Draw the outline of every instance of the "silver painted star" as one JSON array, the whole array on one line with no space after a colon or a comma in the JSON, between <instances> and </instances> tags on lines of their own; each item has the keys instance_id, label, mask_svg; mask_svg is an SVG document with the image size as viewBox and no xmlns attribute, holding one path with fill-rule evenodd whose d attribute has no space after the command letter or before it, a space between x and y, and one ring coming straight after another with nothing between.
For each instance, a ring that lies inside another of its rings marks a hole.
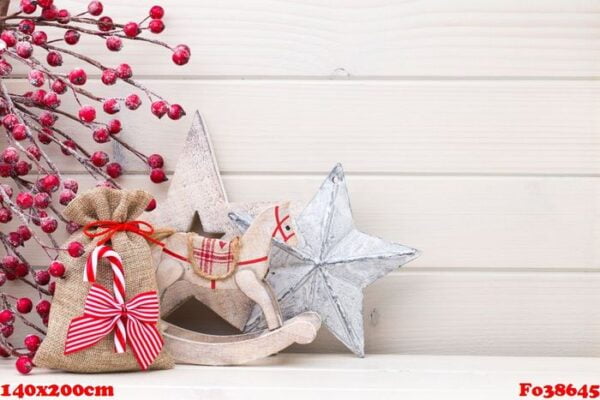
<instances>
[{"instance_id":1,"label":"silver painted star","mask_svg":"<svg viewBox=\"0 0 600 400\"><path fill-rule=\"evenodd\" d=\"M418 250L359 232L354 226L348 193L342 166L338 164L331 172L314 197L295 220L301 241L294 249L277 242L271 254L268 282L274 290L285 320L307 311L315 311L320 315L325 326L352 351L359 356L364 356L364 340L362 307L363 299L362 290L371 283L417 257ZM264 329L265 323L260 310L255 307L246 326L245 331ZM239 226L247 226L250 221L250 217L237 214L233 218Z\"/></svg>"}]
</instances>

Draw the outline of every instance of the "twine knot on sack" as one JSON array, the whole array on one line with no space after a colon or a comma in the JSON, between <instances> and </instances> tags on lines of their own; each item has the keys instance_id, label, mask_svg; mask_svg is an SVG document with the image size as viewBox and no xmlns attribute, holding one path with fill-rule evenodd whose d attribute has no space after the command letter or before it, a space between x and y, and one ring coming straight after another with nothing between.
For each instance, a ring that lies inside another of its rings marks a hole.
<instances>
[{"instance_id":1,"label":"twine knot on sack","mask_svg":"<svg viewBox=\"0 0 600 400\"><path fill-rule=\"evenodd\" d=\"M83 233L91 239L97 238L101 238L98 242L98 246L102 246L109 242L114 235L119 232L131 232L141 236L148 241L163 248L164 253L183 261L188 261L187 258L172 251L165 247L166 244L154 238L155 230L152 225L144 221L136 220L121 222L106 220L98 220L87 224L83 228Z\"/></svg>"},{"instance_id":2,"label":"twine knot on sack","mask_svg":"<svg viewBox=\"0 0 600 400\"><path fill-rule=\"evenodd\" d=\"M106 244L116 233L128 231L139 235L151 242L157 244L163 244L152 237L154 233L154 228L147 222L138 220L121 222L106 220L100 220L89 223L83 227L83 231L85 235L92 239L100 237L101 238L98 243L99 246Z\"/></svg>"}]
</instances>

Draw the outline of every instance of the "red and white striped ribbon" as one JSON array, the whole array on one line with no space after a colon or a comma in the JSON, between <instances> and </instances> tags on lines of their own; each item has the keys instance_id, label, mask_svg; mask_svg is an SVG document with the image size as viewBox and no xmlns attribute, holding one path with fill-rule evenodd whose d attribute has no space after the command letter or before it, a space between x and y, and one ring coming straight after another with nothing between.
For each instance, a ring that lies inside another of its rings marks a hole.
<instances>
[{"instance_id":1,"label":"red and white striped ribbon","mask_svg":"<svg viewBox=\"0 0 600 400\"><path fill-rule=\"evenodd\" d=\"M84 314L71 320L67 333L64 354L66 355L80 351L93 346L115 329L119 321L125 318L127 331L129 335L128 340L131 346L132 351L142 370L146 370L154 361L162 349L163 340L156 326L159 316L159 303L156 291L140 293L124 304L118 302L116 298L104 287L98 284L93 284L86 299L84 307Z\"/></svg>"},{"instance_id":2,"label":"red and white striped ribbon","mask_svg":"<svg viewBox=\"0 0 600 400\"><path fill-rule=\"evenodd\" d=\"M84 274L83 280L92 283L96 281L97 271L98 265L101 259L107 259L111 266L113 273L113 288L115 299L122 308L125 304L125 284L124 271L120 255L109 246L105 245L101 245L96 247L88 257L86 265L86 270ZM115 351L118 353L124 353L127 341L127 332L126 327L122 319L116 320L116 328L114 337Z\"/></svg>"}]
</instances>

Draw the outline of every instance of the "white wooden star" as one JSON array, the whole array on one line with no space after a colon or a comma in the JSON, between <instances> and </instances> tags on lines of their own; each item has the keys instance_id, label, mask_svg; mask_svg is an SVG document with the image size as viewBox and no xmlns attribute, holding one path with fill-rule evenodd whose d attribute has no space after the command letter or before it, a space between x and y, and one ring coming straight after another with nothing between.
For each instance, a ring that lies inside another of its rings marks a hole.
<instances>
[{"instance_id":1,"label":"white wooden star","mask_svg":"<svg viewBox=\"0 0 600 400\"><path fill-rule=\"evenodd\" d=\"M192 125L188 134L185 146L176 166L169 189L166 200L159 203L155 210L145 214L144 218L157 228L171 228L177 231L190 231L196 214L198 215L205 236L223 237L229 239L240 234L238 227L228 218L228 213L232 211L239 211L254 216L271 204L262 202L234 203L229 202L221 177L208 131L200 114L196 111Z\"/></svg>"}]
</instances>

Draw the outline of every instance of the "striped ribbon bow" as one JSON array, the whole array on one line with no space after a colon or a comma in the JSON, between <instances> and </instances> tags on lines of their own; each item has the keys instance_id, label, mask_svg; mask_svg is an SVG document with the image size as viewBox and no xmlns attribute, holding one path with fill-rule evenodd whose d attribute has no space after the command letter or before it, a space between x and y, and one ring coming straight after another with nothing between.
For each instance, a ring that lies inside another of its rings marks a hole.
<instances>
[{"instance_id":1,"label":"striped ribbon bow","mask_svg":"<svg viewBox=\"0 0 600 400\"><path fill-rule=\"evenodd\" d=\"M93 346L114 330L115 352L124 353L128 342L142 370L146 370L154 361L162 349L163 341L156 326L159 316L159 301L155 291L141 293L126 302L124 272L120 256L108 246L97 246L88 258L84 275L84 281L95 282L98 263L100 258L105 258L110 262L113 272L113 280L114 296L104 286L94 283L91 287L84 305L84 314L72 320L69 327L64 351L65 355L77 352Z\"/></svg>"}]
</instances>

